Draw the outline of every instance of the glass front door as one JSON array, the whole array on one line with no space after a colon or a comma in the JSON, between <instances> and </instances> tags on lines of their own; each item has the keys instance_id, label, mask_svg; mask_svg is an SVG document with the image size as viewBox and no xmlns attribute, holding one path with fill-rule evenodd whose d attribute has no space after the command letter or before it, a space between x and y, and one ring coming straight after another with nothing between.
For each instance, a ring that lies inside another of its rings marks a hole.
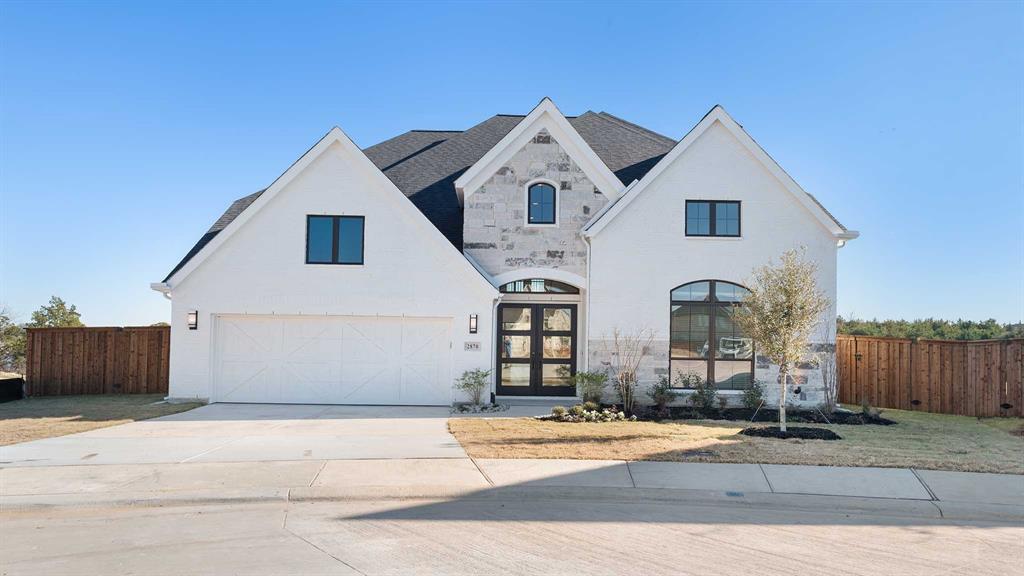
<instances>
[{"instance_id":1,"label":"glass front door","mask_svg":"<svg viewBox=\"0 0 1024 576\"><path fill-rule=\"evenodd\" d=\"M499 326L497 344L497 394L504 395L575 396L574 376L576 360L576 305L566 304L503 304L498 307Z\"/></svg>"}]
</instances>

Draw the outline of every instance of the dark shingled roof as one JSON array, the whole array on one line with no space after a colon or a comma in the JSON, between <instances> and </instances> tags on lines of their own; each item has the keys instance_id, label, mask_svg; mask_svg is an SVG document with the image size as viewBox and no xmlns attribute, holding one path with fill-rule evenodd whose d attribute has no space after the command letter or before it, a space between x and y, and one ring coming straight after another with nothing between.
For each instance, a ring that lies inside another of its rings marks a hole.
<instances>
[{"instance_id":1,"label":"dark shingled roof","mask_svg":"<svg viewBox=\"0 0 1024 576\"><path fill-rule=\"evenodd\" d=\"M463 215L454 187L455 180L494 146L526 116L520 115L496 115L464 131L414 130L364 149L366 155L455 246L461 250ZM588 112L576 117L567 117L569 122L624 185L641 178L675 145L677 141L603 112ZM165 278L165 282L182 267L237 216L262 194L262 190L234 202Z\"/></svg>"}]
</instances>

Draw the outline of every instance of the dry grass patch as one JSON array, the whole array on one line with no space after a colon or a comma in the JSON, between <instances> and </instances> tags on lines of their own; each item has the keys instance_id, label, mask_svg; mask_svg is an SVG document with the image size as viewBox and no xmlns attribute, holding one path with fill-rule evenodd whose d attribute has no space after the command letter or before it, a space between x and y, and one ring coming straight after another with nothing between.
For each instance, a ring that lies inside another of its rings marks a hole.
<instances>
[{"instance_id":1,"label":"dry grass patch","mask_svg":"<svg viewBox=\"0 0 1024 576\"><path fill-rule=\"evenodd\" d=\"M886 410L883 415L898 423L891 426L865 425L824 425L843 437L838 441L802 440L781 440L738 435L739 431L751 423L732 421L693 421L582 423L561 423L522 418L466 419L449 419L449 428L470 455L479 458L524 458L641 460L897 467L988 472L1024 473L1024 439L1011 433L1024 423L1022 419L985 419L892 410Z\"/></svg>"},{"instance_id":2,"label":"dry grass patch","mask_svg":"<svg viewBox=\"0 0 1024 576\"><path fill-rule=\"evenodd\" d=\"M202 405L197 403L172 404L162 403L162 395L89 395L83 396L43 397L24 399L0 404L0 446L81 432L186 411Z\"/></svg>"}]
</instances>

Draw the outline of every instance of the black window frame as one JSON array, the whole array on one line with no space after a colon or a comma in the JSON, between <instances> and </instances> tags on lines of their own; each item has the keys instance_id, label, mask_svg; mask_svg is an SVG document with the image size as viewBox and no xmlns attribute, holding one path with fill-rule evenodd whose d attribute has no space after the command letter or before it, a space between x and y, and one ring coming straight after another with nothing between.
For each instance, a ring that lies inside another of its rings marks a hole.
<instances>
[{"instance_id":1,"label":"black window frame","mask_svg":"<svg viewBox=\"0 0 1024 576\"><path fill-rule=\"evenodd\" d=\"M529 279L514 280L499 286L499 292L509 294L537 294L578 295L580 292L578 288L567 283L555 280L536 278L527 278ZM539 291L527 290L517 290L521 287L533 286L536 283L542 283L543 289Z\"/></svg>"},{"instance_id":2,"label":"black window frame","mask_svg":"<svg viewBox=\"0 0 1024 576\"><path fill-rule=\"evenodd\" d=\"M704 377L706 382L713 382L717 386L715 371L717 343L717 312L718 308L731 309L742 306L742 302L718 300L717 295L717 288L719 284L737 286L749 291L746 287L738 283L714 279L702 279L677 286L670 290L669 323L669 361L668 372L672 389L681 391L692 389L676 387L672 375L672 360L681 361L703 360L706 365ZM707 336L708 348L707 356L703 358L677 357L673 354L672 318L673 306L704 305L708 307L708 317L709 323ZM672 293L681 288L703 282L709 283L707 298L703 301L685 300L676 300L672 298ZM752 342L750 362L750 378L752 384L756 379L756 367L757 347L756 342ZM734 388L722 388L719 390L739 390Z\"/></svg>"},{"instance_id":3,"label":"black window frame","mask_svg":"<svg viewBox=\"0 0 1024 576\"><path fill-rule=\"evenodd\" d=\"M527 186L526 205L527 225L557 225L558 217L558 186L550 182L542 181L538 181L532 183ZM531 212L533 189L539 186L545 186L551 188L552 192L552 212L551 221L533 221Z\"/></svg>"},{"instance_id":4,"label":"black window frame","mask_svg":"<svg viewBox=\"0 0 1024 576\"><path fill-rule=\"evenodd\" d=\"M689 237L708 237L731 238L737 238L742 236L742 201L706 200L686 200L684 218L684 223L685 235ZM733 204L737 206L737 234L719 234L716 230L716 210L718 204ZM689 210L691 204L709 204L709 233L705 234L695 233L691 233L689 225Z\"/></svg>"},{"instance_id":5,"label":"black window frame","mask_svg":"<svg viewBox=\"0 0 1024 576\"><path fill-rule=\"evenodd\" d=\"M366 230L365 221L365 216L347 215L307 214L306 223L305 265L329 265L352 266L362 266L365 262L365 234ZM331 261L327 262L319 261L310 261L309 256L310 223L312 218L328 218L332 219L332 250ZM361 224L360 249L359 262L340 262L339 247L340 221L345 220L359 220Z\"/></svg>"}]
</instances>

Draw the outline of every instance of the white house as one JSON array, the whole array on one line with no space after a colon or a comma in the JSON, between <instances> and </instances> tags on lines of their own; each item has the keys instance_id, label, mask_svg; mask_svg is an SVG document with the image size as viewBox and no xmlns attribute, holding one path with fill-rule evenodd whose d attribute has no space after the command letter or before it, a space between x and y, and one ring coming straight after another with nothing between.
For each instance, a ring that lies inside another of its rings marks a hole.
<instances>
[{"instance_id":1,"label":"white house","mask_svg":"<svg viewBox=\"0 0 1024 576\"><path fill-rule=\"evenodd\" d=\"M819 267L818 285L835 301L837 249L858 234L845 228L775 163L721 107L716 106L678 142L603 112L566 117L546 98L526 116L497 115L465 131L411 131L363 150L335 127L264 190L235 201L162 282L151 285L172 300L170 398L232 402L446 405L458 399L451 382L466 369L491 369L496 396L574 396L571 376L579 370L606 370L611 354L608 340L613 331L654 330L655 338L641 371L641 383L691 372L715 381L724 395L737 394L752 381L775 382L777 372L757 353L757 345L732 325L728 308L737 305L752 270L792 248L803 247ZM813 404L822 401L821 381L814 370L805 370L794 401ZM835 310L822 319L821 343L831 342Z\"/></svg>"}]
</instances>

